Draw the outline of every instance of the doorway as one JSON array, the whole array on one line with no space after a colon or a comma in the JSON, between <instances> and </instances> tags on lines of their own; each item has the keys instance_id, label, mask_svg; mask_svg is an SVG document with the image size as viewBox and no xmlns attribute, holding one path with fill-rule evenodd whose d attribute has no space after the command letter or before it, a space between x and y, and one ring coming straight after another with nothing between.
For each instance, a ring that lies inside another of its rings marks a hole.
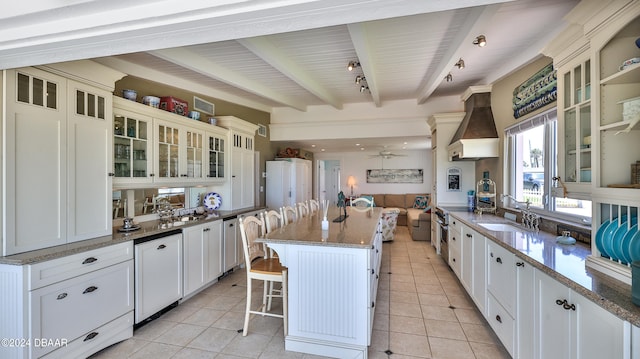
<instances>
[{"instance_id":1,"label":"doorway","mask_svg":"<svg viewBox=\"0 0 640 359\"><path fill-rule=\"evenodd\" d=\"M318 160L317 182L318 184L318 199L321 201L327 199L329 200L331 205L336 205L338 194L341 189L340 187L341 181L341 175L340 160Z\"/></svg>"}]
</instances>

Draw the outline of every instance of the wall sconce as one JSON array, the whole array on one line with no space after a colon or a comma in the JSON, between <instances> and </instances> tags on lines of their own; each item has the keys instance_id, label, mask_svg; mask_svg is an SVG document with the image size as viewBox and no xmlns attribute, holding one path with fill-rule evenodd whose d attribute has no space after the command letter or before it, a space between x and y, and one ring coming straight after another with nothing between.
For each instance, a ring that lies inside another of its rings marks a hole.
<instances>
[{"instance_id":1,"label":"wall sconce","mask_svg":"<svg viewBox=\"0 0 640 359\"><path fill-rule=\"evenodd\" d=\"M455 65L459 69L463 69L465 68L465 64L463 59L461 57Z\"/></svg>"},{"instance_id":2,"label":"wall sconce","mask_svg":"<svg viewBox=\"0 0 640 359\"><path fill-rule=\"evenodd\" d=\"M480 47L484 47L486 44L486 37L483 35L478 35L473 42L473 44L478 46Z\"/></svg>"},{"instance_id":3,"label":"wall sconce","mask_svg":"<svg viewBox=\"0 0 640 359\"><path fill-rule=\"evenodd\" d=\"M348 71L352 71L355 68L360 67L360 63L356 61L350 61L347 67Z\"/></svg>"},{"instance_id":4,"label":"wall sconce","mask_svg":"<svg viewBox=\"0 0 640 359\"><path fill-rule=\"evenodd\" d=\"M356 84L360 84L360 82L365 81L366 81L366 78L364 76L360 75L358 75L357 77L356 75L355 82Z\"/></svg>"},{"instance_id":5,"label":"wall sconce","mask_svg":"<svg viewBox=\"0 0 640 359\"><path fill-rule=\"evenodd\" d=\"M353 197L353 186L356 185L356 180L354 176L349 176L347 180L347 185L350 186L351 192L351 197Z\"/></svg>"},{"instance_id":6,"label":"wall sconce","mask_svg":"<svg viewBox=\"0 0 640 359\"><path fill-rule=\"evenodd\" d=\"M450 72L449 74L445 76L446 83L447 82L451 82L453 79L452 75Z\"/></svg>"}]
</instances>

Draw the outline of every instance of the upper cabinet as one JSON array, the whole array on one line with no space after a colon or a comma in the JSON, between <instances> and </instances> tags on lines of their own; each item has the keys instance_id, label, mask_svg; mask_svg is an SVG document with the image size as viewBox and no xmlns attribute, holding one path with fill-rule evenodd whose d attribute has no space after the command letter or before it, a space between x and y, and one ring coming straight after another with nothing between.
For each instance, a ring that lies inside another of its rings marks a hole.
<instances>
[{"instance_id":1,"label":"upper cabinet","mask_svg":"<svg viewBox=\"0 0 640 359\"><path fill-rule=\"evenodd\" d=\"M226 140L229 131L224 128L197 121L165 111L118 97L114 97L114 120L113 127L114 149L114 187L121 188L142 187L152 185L163 185L208 184L225 181L225 170Z\"/></svg>"},{"instance_id":2,"label":"upper cabinet","mask_svg":"<svg viewBox=\"0 0 640 359\"><path fill-rule=\"evenodd\" d=\"M631 165L640 160L640 63L625 63L632 59L640 60L640 47L635 43L640 37L640 17L637 17L613 34L601 35L593 40L602 42L597 44L599 49L596 54L599 63L598 70L600 82L600 104L597 123L599 131L600 187L615 187L640 189L640 184L631 179ZM638 191L632 191L635 198L640 198Z\"/></svg>"},{"instance_id":3,"label":"upper cabinet","mask_svg":"<svg viewBox=\"0 0 640 359\"><path fill-rule=\"evenodd\" d=\"M588 192L590 187L592 170L591 165L592 156L591 151L591 77L591 60L588 53L579 57L565 66L558 68L559 88L563 90L558 99L558 107L563 110L558 111L559 121L559 153L564 155L558 157L560 176L573 191Z\"/></svg>"},{"instance_id":4,"label":"upper cabinet","mask_svg":"<svg viewBox=\"0 0 640 359\"><path fill-rule=\"evenodd\" d=\"M4 87L3 100L6 105L2 117L4 130L2 139L4 156L3 164L3 255L14 254L111 234L112 146L112 111L111 94L115 81L123 75L90 61L57 64L39 68L25 68L3 71ZM92 73L99 73L90 80L84 76Z\"/></svg>"}]
</instances>

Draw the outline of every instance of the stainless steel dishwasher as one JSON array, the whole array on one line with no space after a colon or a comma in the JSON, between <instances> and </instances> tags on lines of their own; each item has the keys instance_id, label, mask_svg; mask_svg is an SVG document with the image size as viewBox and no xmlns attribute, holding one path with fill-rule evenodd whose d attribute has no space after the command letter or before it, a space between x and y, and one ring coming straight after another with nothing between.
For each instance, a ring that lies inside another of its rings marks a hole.
<instances>
[{"instance_id":1,"label":"stainless steel dishwasher","mask_svg":"<svg viewBox=\"0 0 640 359\"><path fill-rule=\"evenodd\" d=\"M134 240L135 284L135 324L141 323L146 319L182 299L182 249L182 229L178 229Z\"/></svg>"}]
</instances>

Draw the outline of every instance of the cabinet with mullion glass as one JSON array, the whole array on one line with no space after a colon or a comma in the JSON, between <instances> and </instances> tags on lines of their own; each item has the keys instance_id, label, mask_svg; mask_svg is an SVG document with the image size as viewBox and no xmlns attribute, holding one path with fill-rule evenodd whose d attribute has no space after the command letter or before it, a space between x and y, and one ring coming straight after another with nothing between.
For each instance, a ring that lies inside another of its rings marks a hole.
<instances>
[{"instance_id":1,"label":"cabinet with mullion glass","mask_svg":"<svg viewBox=\"0 0 640 359\"><path fill-rule=\"evenodd\" d=\"M561 139L564 146L561 169L564 173L562 177L567 184L590 184L591 178L591 60L587 57L572 65L560 70L562 72L560 79L563 92L560 100L563 107L561 131Z\"/></svg>"},{"instance_id":2,"label":"cabinet with mullion glass","mask_svg":"<svg viewBox=\"0 0 640 359\"><path fill-rule=\"evenodd\" d=\"M142 115L130 113L117 109L114 118L113 130L114 140L114 182L140 183L152 181L150 155L150 146L151 142L150 130L151 119Z\"/></svg>"},{"instance_id":3,"label":"cabinet with mullion glass","mask_svg":"<svg viewBox=\"0 0 640 359\"><path fill-rule=\"evenodd\" d=\"M176 126L172 124L157 121L158 123L156 127L157 136L156 140L157 146L157 155L156 164L157 166L156 181L168 180L172 180L180 177L180 129Z\"/></svg>"},{"instance_id":4,"label":"cabinet with mullion glass","mask_svg":"<svg viewBox=\"0 0 640 359\"><path fill-rule=\"evenodd\" d=\"M223 136L211 134L207 134L207 144L208 160L207 177L210 179L224 179L225 175L225 140Z\"/></svg>"}]
</instances>

